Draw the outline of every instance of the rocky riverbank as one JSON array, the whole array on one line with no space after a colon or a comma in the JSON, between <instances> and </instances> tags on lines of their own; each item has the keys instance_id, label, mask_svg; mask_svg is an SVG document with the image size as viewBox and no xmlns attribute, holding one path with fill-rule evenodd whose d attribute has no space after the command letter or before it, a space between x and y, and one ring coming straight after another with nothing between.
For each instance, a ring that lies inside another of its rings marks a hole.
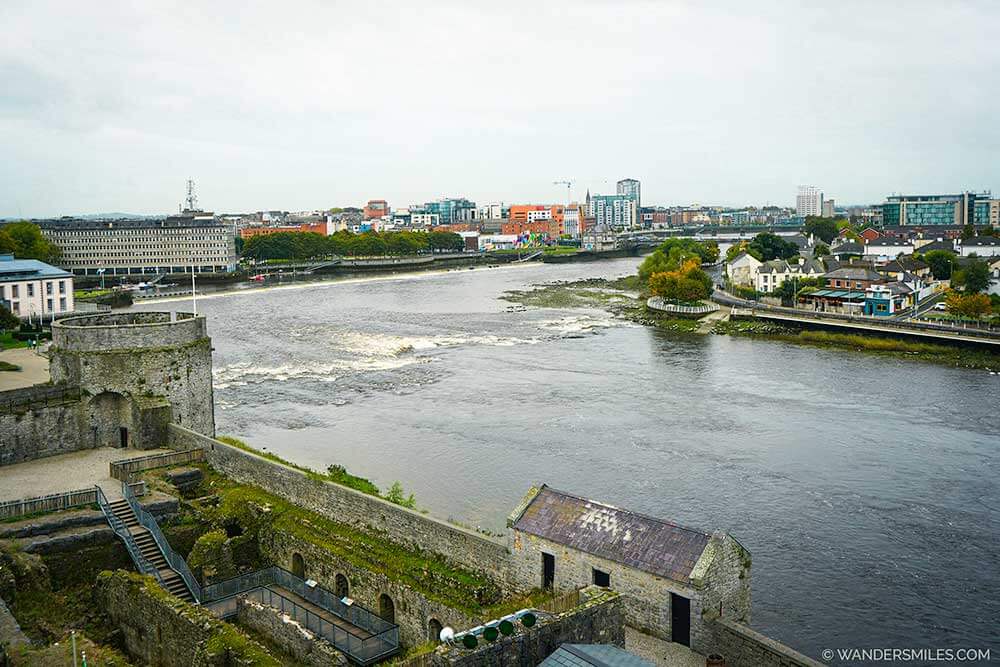
<instances>
[{"instance_id":1,"label":"rocky riverbank","mask_svg":"<svg viewBox=\"0 0 1000 667\"><path fill-rule=\"evenodd\" d=\"M667 314L648 308L634 276L614 280L594 279L533 285L533 289L506 292L501 298L528 307L567 309L572 308L600 309L632 322L674 333L726 335L767 339L796 344L839 349L995 372L1000 370L1000 356L986 351L873 336L804 330L762 321L731 321L726 318L707 323L703 320L672 318Z\"/></svg>"}]
</instances>

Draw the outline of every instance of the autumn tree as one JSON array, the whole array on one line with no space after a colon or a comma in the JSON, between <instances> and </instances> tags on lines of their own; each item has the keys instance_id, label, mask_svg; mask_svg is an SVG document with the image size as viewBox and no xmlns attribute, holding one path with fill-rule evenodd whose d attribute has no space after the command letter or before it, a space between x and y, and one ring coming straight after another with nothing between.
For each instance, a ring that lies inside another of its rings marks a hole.
<instances>
[{"instance_id":1,"label":"autumn tree","mask_svg":"<svg viewBox=\"0 0 1000 667\"><path fill-rule=\"evenodd\" d=\"M992 304L989 296L982 294L964 294L952 291L946 296L946 301L949 311L954 314L970 318L979 318L984 317L990 314L992 310Z\"/></svg>"}]
</instances>

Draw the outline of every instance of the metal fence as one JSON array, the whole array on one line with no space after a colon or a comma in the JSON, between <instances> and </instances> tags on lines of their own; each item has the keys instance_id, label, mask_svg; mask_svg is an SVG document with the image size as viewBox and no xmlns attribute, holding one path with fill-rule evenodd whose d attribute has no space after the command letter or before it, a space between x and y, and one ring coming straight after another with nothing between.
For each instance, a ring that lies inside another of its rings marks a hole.
<instances>
[{"instance_id":1,"label":"metal fence","mask_svg":"<svg viewBox=\"0 0 1000 667\"><path fill-rule=\"evenodd\" d=\"M99 486L95 486L97 501L108 522L112 529L124 543L129 554L138 570L142 574L153 576L162 584L162 578L158 571L142 554L135 540L122 519L115 514L108 501L103 491Z\"/></svg>"},{"instance_id":2,"label":"metal fence","mask_svg":"<svg viewBox=\"0 0 1000 667\"><path fill-rule=\"evenodd\" d=\"M702 315L710 313L719 310L719 306L713 303L696 306L689 306L669 303L661 297L652 297L647 300L647 306L656 310L683 314Z\"/></svg>"},{"instance_id":3,"label":"metal fence","mask_svg":"<svg viewBox=\"0 0 1000 667\"><path fill-rule=\"evenodd\" d=\"M54 512L89 505L98 504L97 491L93 488L88 488L40 496L0 502L0 520L9 519L40 513ZM145 481L131 484L136 496L145 495L146 491Z\"/></svg>"},{"instance_id":4,"label":"metal fence","mask_svg":"<svg viewBox=\"0 0 1000 667\"><path fill-rule=\"evenodd\" d=\"M399 646L398 627L359 605L347 605L336 595L318 586L309 586L302 579L279 567L271 567L202 588L202 600L205 607L224 618L235 614L237 610L237 597L242 596L259 601L282 611L362 664L368 664L396 652ZM365 637L343 626L333 623L277 591L271 590L270 585L283 588L371 636Z\"/></svg>"},{"instance_id":5,"label":"metal fence","mask_svg":"<svg viewBox=\"0 0 1000 667\"><path fill-rule=\"evenodd\" d=\"M139 504L128 484L122 483L122 489L123 495L135 514L140 524L147 529L154 539L171 568L181 576L196 602L200 602L201 596L201 589L184 559L172 549L159 527L155 518Z\"/></svg>"},{"instance_id":6,"label":"metal fence","mask_svg":"<svg viewBox=\"0 0 1000 667\"><path fill-rule=\"evenodd\" d=\"M204 450L198 448L179 452L170 452L110 462L110 477L125 482L129 481L136 472L157 468L204 460Z\"/></svg>"}]
</instances>

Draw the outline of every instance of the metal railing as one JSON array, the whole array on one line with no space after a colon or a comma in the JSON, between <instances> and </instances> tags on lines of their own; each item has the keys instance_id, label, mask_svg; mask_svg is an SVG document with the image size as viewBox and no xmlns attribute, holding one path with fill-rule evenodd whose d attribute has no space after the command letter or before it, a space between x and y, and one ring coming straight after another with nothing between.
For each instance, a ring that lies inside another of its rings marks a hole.
<instances>
[{"instance_id":1,"label":"metal railing","mask_svg":"<svg viewBox=\"0 0 1000 667\"><path fill-rule=\"evenodd\" d=\"M201 588L183 558L172 549L162 532L155 518L139 504L134 494L128 484L122 482L122 492L125 499L134 512L140 524L149 531L171 568L181 576L194 599L195 603L200 603L201 597Z\"/></svg>"},{"instance_id":2,"label":"metal railing","mask_svg":"<svg viewBox=\"0 0 1000 667\"><path fill-rule=\"evenodd\" d=\"M112 529L124 543L129 554L140 573L153 576L162 583L161 577L158 571L142 554L134 538L121 518L116 515L110 505L103 491L99 486L95 486L97 501L108 522Z\"/></svg>"},{"instance_id":3,"label":"metal railing","mask_svg":"<svg viewBox=\"0 0 1000 667\"><path fill-rule=\"evenodd\" d=\"M929 323L922 321L903 320L884 317L811 310L771 305L748 300L717 290L712 296L713 300L723 304L749 308L756 311L771 312L817 321L836 320L850 324L883 327L905 332L915 332L946 333L986 339L998 339L1000 332L990 329L967 328Z\"/></svg>"},{"instance_id":4,"label":"metal railing","mask_svg":"<svg viewBox=\"0 0 1000 667\"><path fill-rule=\"evenodd\" d=\"M204 460L204 450L198 448L179 452L169 452L115 461L109 463L110 477L124 482L130 480L134 473L141 471L196 461Z\"/></svg>"},{"instance_id":5,"label":"metal railing","mask_svg":"<svg viewBox=\"0 0 1000 667\"><path fill-rule=\"evenodd\" d=\"M279 567L271 567L207 586L202 591L203 605L224 619L237 613L237 597L244 596L280 610L360 663L369 664L396 652L399 647L398 627L359 605L347 605L336 595L318 586L310 587L302 579ZM299 604L279 591L271 590L271 586L283 588L359 630L369 634L366 638L350 628L333 622Z\"/></svg>"},{"instance_id":6,"label":"metal railing","mask_svg":"<svg viewBox=\"0 0 1000 667\"><path fill-rule=\"evenodd\" d=\"M647 306L656 310L686 314L695 314L704 315L719 310L719 306L713 303L695 306L691 306L669 303L661 297L650 297L647 301Z\"/></svg>"}]
</instances>

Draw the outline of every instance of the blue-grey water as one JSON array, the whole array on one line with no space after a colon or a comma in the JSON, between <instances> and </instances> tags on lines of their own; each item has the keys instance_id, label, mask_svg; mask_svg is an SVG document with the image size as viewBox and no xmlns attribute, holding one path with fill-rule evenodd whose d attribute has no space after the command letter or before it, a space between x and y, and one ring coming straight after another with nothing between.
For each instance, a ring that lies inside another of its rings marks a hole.
<instances>
[{"instance_id":1,"label":"blue-grey water","mask_svg":"<svg viewBox=\"0 0 1000 667\"><path fill-rule=\"evenodd\" d=\"M1000 493L997 481L1000 441L1000 375L892 358L721 336L679 337L619 321L600 311L530 309L514 313L500 293L547 281L621 275L634 271L635 259L594 264L544 265L359 280L259 290L199 299L214 341L218 430L318 470L337 462L385 487L398 479L432 513L495 529L533 481L709 530L726 529L753 553L753 627L811 655L842 647L964 647L1000 649ZM190 301L142 305L143 309L190 309Z\"/></svg>"}]
</instances>

